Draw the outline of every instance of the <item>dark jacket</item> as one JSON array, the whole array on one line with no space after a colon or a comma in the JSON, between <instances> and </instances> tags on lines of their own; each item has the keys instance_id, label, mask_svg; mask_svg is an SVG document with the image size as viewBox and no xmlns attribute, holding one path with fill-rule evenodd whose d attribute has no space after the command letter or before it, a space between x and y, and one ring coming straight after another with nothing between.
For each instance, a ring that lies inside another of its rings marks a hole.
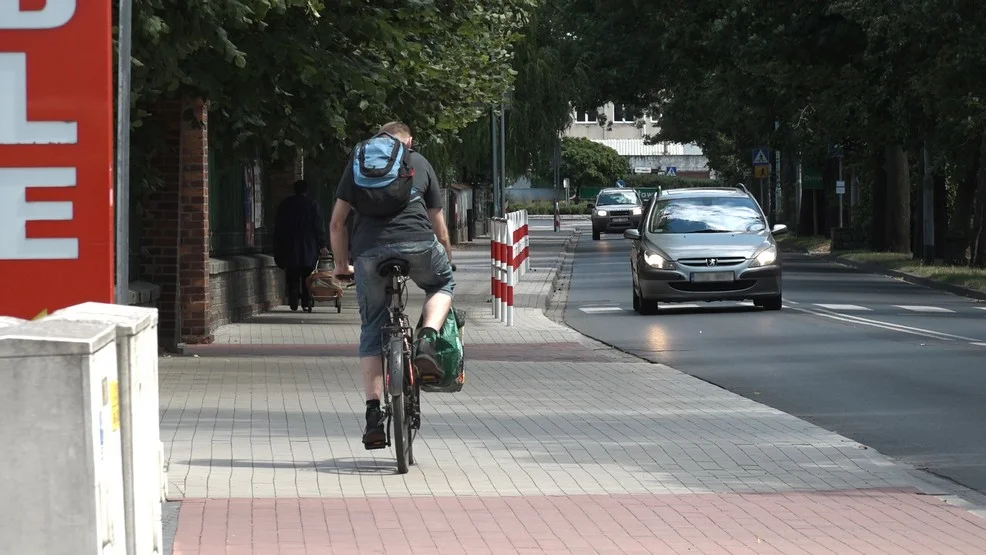
<instances>
[{"instance_id":1,"label":"dark jacket","mask_svg":"<svg viewBox=\"0 0 986 555\"><path fill-rule=\"evenodd\" d=\"M278 208L274 230L274 248L275 262L279 268L316 268L320 249L328 246L326 227L322 212L317 202L304 194L295 194L282 202Z\"/></svg>"}]
</instances>

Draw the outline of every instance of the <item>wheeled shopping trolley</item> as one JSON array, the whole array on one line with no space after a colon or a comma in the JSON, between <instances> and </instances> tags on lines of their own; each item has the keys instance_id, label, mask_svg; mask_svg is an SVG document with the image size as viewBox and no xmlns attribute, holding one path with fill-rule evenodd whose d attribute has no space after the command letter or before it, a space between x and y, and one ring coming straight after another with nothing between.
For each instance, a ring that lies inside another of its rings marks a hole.
<instances>
[{"instance_id":1,"label":"wheeled shopping trolley","mask_svg":"<svg viewBox=\"0 0 986 555\"><path fill-rule=\"evenodd\" d=\"M338 314L341 313L342 307L343 289L346 287L333 278L331 273L334 268L334 264L331 257L320 257L315 270L306 279L306 284L313 302L324 303L333 302Z\"/></svg>"}]
</instances>

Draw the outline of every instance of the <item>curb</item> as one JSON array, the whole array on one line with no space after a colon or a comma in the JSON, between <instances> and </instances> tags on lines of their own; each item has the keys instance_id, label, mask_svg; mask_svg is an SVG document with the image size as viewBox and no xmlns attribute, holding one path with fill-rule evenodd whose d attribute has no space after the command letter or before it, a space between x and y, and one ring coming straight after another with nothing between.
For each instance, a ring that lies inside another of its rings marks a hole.
<instances>
[{"instance_id":1,"label":"curb","mask_svg":"<svg viewBox=\"0 0 986 555\"><path fill-rule=\"evenodd\" d=\"M828 255L810 255L816 258L827 260L865 272L895 278L913 284L945 292L964 297L982 301L986 301L986 292L979 291L903 272L887 268L879 264L874 263L860 262L845 258L836 254Z\"/></svg>"},{"instance_id":2,"label":"curb","mask_svg":"<svg viewBox=\"0 0 986 555\"><path fill-rule=\"evenodd\" d=\"M572 256L580 238L582 230L575 230L568 238L562 248L560 257L554 269L553 270L554 274L551 281L551 288L548 296L547 294L541 311L546 312L552 310L553 301L557 291L559 282L562 279L564 267L571 262Z\"/></svg>"}]
</instances>

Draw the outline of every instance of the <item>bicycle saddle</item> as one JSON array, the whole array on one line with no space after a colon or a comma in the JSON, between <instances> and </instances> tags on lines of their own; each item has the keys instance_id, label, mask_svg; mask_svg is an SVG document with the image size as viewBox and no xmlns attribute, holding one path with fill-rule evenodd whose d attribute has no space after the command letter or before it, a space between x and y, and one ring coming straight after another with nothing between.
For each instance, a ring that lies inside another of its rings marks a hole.
<instances>
[{"instance_id":1,"label":"bicycle saddle","mask_svg":"<svg viewBox=\"0 0 986 555\"><path fill-rule=\"evenodd\" d=\"M391 277L394 272L394 267L398 268L401 276L406 277L409 275L409 262L405 260L397 258L391 258L381 262L378 266L378 272L381 277Z\"/></svg>"}]
</instances>

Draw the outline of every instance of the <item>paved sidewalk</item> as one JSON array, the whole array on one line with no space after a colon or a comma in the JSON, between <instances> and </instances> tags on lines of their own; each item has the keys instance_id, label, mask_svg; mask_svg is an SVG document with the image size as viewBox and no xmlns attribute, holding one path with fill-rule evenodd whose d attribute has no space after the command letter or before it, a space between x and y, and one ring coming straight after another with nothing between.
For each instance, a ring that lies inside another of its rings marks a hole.
<instances>
[{"instance_id":1,"label":"paved sidewalk","mask_svg":"<svg viewBox=\"0 0 986 555\"><path fill-rule=\"evenodd\" d=\"M467 310L467 384L460 394L423 396L423 428L414 445L418 465L398 476L389 450L366 452L361 445L363 403L355 349L358 315L350 302L341 315L322 307L313 316L282 310L219 331L216 344L194 347L195 356L161 359L162 424L172 497L181 500L174 554L469 553L982 553L986 542L986 522L953 498L941 499L943 485L845 438L661 365L645 363L600 345L548 319L538 307L518 310L517 325L509 328L491 318L483 293L489 277L478 268L487 248L456 252L461 307ZM528 274L529 303L543 306L541 287L557 282L551 265L562 262L559 242L553 255L535 240L534 257L545 256L544 271Z\"/></svg>"}]
</instances>

